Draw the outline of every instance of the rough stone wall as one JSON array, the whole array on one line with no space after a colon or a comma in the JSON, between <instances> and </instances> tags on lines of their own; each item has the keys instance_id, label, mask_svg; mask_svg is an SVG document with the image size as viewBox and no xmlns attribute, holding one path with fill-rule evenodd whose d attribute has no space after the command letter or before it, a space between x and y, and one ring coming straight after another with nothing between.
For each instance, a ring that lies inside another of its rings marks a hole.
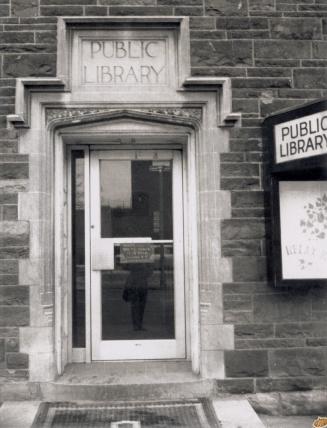
<instances>
[{"instance_id":1,"label":"rough stone wall","mask_svg":"<svg viewBox=\"0 0 327 428\"><path fill-rule=\"evenodd\" d=\"M267 143L261 138L261 123L265 116L281 109L326 96L327 84L327 0L0 0L0 125L2 129L0 139L0 377L13 378L24 378L28 376L28 355L19 352L18 327L29 325L29 290L32 285L18 274L18 259L28 257L29 223L18 220L18 193L23 192L28 184L28 158L19 153L15 131L6 131L5 116L14 112L14 90L16 77L37 76L56 76L56 16L157 15L185 15L191 17L191 37L192 71L194 75L231 76L233 87L233 110L243 112L243 127L231 131L230 152L221 154L221 187L231 192L232 218L222 222L223 256L233 258L233 282L223 284L225 322L235 326L235 350L225 351L226 380L218 382L219 388L233 392L246 392L319 388L327 383L327 292L322 288L298 290L275 290L268 283L266 248L269 243L269 190L263 168L267 159Z\"/></svg>"},{"instance_id":2,"label":"rough stone wall","mask_svg":"<svg viewBox=\"0 0 327 428\"><path fill-rule=\"evenodd\" d=\"M28 379L28 355L19 351L19 327L29 325L29 286L23 281L19 281L18 259L28 257L29 251L29 222L18 220L18 192L25 189L29 171L28 159L26 155L17 154L18 149L16 137L16 133L2 128L0 134L0 379ZM12 110L14 87L14 79L1 79L0 90L1 108L1 115Z\"/></svg>"}]
</instances>

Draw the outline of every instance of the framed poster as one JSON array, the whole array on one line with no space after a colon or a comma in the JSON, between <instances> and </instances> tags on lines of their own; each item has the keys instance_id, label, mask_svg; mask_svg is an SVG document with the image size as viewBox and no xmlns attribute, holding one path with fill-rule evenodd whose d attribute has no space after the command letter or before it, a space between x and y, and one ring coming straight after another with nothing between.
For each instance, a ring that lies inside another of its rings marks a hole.
<instances>
[{"instance_id":1,"label":"framed poster","mask_svg":"<svg viewBox=\"0 0 327 428\"><path fill-rule=\"evenodd\" d=\"M276 189L279 196L279 219L279 248L280 268L278 269L280 278L275 278L281 282L290 281L327 281L327 180L286 180L277 180L278 189Z\"/></svg>"}]
</instances>

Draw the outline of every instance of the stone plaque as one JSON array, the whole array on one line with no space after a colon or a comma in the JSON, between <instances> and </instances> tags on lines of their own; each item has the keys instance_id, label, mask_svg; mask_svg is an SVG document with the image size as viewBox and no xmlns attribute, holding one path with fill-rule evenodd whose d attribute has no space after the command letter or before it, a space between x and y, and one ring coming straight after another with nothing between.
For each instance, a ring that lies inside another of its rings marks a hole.
<instances>
[{"instance_id":1,"label":"stone plaque","mask_svg":"<svg viewBox=\"0 0 327 428\"><path fill-rule=\"evenodd\" d=\"M128 88L136 88L166 86L170 84L175 73L175 44L171 34L159 31L151 32L133 30L124 32L116 30L108 30L110 31L78 32L74 35L76 39L73 44L72 61L72 78L73 86L83 89L103 87Z\"/></svg>"}]
</instances>

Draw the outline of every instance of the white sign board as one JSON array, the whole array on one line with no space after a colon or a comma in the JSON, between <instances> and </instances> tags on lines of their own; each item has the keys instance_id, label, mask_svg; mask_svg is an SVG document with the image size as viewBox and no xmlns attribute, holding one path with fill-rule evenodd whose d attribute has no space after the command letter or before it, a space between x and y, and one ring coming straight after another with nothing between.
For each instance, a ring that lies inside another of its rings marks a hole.
<instances>
[{"instance_id":1,"label":"white sign board","mask_svg":"<svg viewBox=\"0 0 327 428\"><path fill-rule=\"evenodd\" d=\"M275 126L275 142L276 164L319 155L327 154L327 111L324 111L279 124Z\"/></svg>"},{"instance_id":2,"label":"white sign board","mask_svg":"<svg viewBox=\"0 0 327 428\"><path fill-rule=\"evenodd\" d=\"M327 181L279 181L280 205L281 247L282 253L282 279L327 279Z\"/></svg>"}]
</instances>

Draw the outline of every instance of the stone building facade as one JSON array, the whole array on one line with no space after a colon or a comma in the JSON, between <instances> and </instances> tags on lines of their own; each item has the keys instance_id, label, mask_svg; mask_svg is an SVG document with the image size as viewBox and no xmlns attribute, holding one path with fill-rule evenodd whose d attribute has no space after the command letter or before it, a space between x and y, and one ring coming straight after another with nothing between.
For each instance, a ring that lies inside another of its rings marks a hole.
<instances>
[{"instance_id":1,"label":"stone building facade","mask_svg":"<svg viewBox=\"0 0 327 428\"><path fill-rule=\"evenodd\" d=\"M263 118L282 110L327 97L327 3L323 0L0 0L0 221L0 378L4 385L3 395L13 393L17 384L34 385L38 382L53 382L65 367L58 368L58 321L55 279L56 266L43 255L56 244L52 229L41 228L56 209L55 204L48 205L41 198L55 198L54 192L42 190L40 183L51 179L54 161L39 134L34 139L30 132L38 132L37 122L47 122L54 134L60 121L60 129L72 129L74 118L81 136L89 124L88 132L111 132L116 112L118 120L126 120L125 126L133 132L132 122L139 121L162 123L161 134L165 133L165 127L193 126L199 119L198 107L209 105L208 110L219 109L223 104L213 107L213 95L216 91L230 103L225 122L209 142L214 148L198 152L196 177L200 179L197 218L202 240L197 242L197 256L200 261L198 288L198 316L192 329L198 327L199 356L193 366L203 379L215 379L216 391L234 393L261 393L321 390L327 385L327 291L325 287L275 288L272 283L271 267L270 184L267 168L271 141L263 138ZM104 31L117 19L123 29L123 22L175 22L172 17L188 17L190 50L191 75L185 76L192 88L187 98L182 102L178 90L174 100L177 110L155 111L155 107L135 108L127 104L116 108L110 93L91 112L86 96L74 99L67 94L73 88L59 82L63 70L57 70L57 58L63 48L57 42L62 31L87 28ZM35 116L41 103L42 94L51 93L47 117ZM17 119L26 99L32 106L23 119ZM210 113L204 119L202 130L212 121ZM182 103L189 103L193 111L186 113ZM15 82L27 77L22 90ZM58 17L72 17L60 21L66 28L58 26ZM217 88L208 90L212 77ZM196 98L196 90L207 94ZM201 263L202 259L210 260L207 265Z\"/></svg>"}]
</instances>

